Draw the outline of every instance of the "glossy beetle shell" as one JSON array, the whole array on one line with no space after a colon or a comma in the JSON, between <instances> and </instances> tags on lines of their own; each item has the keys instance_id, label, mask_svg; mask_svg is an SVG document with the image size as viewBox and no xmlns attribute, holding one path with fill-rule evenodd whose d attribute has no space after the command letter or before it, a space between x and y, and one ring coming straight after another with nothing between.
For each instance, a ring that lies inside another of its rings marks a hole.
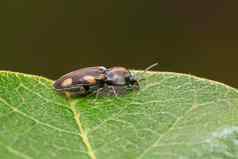
<instances>
[{"instance_id":1,"label":"glossy beetle shell","mask_svg":"<svg viewBox=\"0 0 238 159\"><path fill-rule=\"evenodd\" d=\"M97 66L99 67L89 67L76 70L65 75L56 80L53 86L57 91L62 92L68 91L71 92L75 92L84 94L87 90L89 90L91 86L94 86L96 90L96 88L101 86L105 79L106 78L104 73L105 73L106 68L102 66ZM86 89L84 92L83 89Z\"/></svg>"}]
</instances>

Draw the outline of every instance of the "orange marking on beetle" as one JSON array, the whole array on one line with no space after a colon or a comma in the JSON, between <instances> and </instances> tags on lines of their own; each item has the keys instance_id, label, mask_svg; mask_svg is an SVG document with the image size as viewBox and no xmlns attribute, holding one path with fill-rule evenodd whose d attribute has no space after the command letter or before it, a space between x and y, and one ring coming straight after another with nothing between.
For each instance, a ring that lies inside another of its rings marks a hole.
<instances>
[{"instance_id":1,"label":"orange marking on beetle","mask_svg":"<svg viewBox=\"0 0 238 159\"><path fill-rule=\"evenodd\" d=\"M88 82L88 83L94 85L92 84L96 84L96 80L95 77L88 75L87 75L82 78Z\"/></svg>"},{"instance_id":2,"label":"orange marking on beetle","mask_svg":"<svg viewBox=\"0 0 238 159\"><path fill-rule=\"evenodd\" d=\"M64 80L61 85L62 87L66 87L71 85L73 81L72 82L72 78L68 78Z\"/></svg>"}]
</instances>

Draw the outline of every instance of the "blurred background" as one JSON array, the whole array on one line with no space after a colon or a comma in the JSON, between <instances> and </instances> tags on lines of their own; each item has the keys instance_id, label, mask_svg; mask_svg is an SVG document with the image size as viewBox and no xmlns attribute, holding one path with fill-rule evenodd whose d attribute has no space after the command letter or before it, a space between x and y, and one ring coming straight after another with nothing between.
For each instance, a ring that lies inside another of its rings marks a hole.
<instances>
[{"instance_id":1,"label":"blurred background","mask_svg":"<svg viewBox=\"0 0 238 159\"><path fill-rule=\"evenodd\" d=\"M78 68L83 67L99 65L109 66L120 65L133 69L143 69L156 62L159 62L159 66L154 70L187 73L219 81L233 86L238 87L237 61L238 57L238 23L237 19L238 13L237 9L238 1L230 1L220 0L212 1L202 0L198 1L184 0L158 0L154 1L138 0L109 0L105 1L61 0L43 0L39 1L21 0L9 0L0 2L0 16L1 20L0 27L0 70L9 70L40 75L53 79L57 79L61 75Z\"/></svg>"}]
</instances>

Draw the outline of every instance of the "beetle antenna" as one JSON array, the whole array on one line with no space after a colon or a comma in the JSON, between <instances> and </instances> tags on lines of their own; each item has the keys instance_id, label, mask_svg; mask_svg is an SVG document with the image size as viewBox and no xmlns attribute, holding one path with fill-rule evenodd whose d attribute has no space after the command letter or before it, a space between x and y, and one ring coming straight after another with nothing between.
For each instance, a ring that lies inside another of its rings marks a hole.
<instances>
[{"instance_id":1,"label":"beetle antenna","mask_svg":"<svg viewBox=\"0 0 238 159\"><path fill-rule=\"evenodd\" d=\"M147 67L144 71L144 73L145 73L150 70L154 67L158 65L158 63L155 63Z\"/></svg>"},{"instance_id":2,"label":"beetle antenna","mask_svg":"<svg viewBox=\"0 0 238 159\"><path fill-rule=\"evenodd\" d=\"M145 69L142 74L143 75L148 71L152 69L154 67L158 65L158 63L155 63L151 65L146 68ZM138 81L146 80L144 79L146 78L142 78L138 79Z\"/></svg>"}]
</instances>

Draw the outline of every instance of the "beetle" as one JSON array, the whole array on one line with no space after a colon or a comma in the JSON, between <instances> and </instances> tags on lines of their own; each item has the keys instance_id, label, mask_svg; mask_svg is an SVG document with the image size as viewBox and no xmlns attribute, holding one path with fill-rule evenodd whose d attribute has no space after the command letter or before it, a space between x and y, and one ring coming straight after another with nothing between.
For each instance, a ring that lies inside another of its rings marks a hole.
<instances>
[{"instance_id":1,"label":"beetle","mask_svg":"<svg viewBox=\"0 0 238 159\"><path fill-rule=\"evenodd\" d=\"M96 92L96 96L97 95L101 92L103 92L99 94L105 95L109 95L109 96L113 95L118 96L116 95L121 95L126 93L130 90L138 90L139 88L139 81L143 79L138 79L133 75L132 75L130 71L124 67L119 66L115 67L107 68L103 66L98 66L94 67L88 67L76 70L65 75L64 75L57 80L55 82L53 85L56 91L63 93L69 92L69 95L76 96L81 96ZM145 69L144 73L153 67L157 65L157 63L150 66Z\"/></svg>"},{"instance_id":2,"label":"beetle","mask_svg":"<svg viewBox=\"0 0 238 159\"><path fill-rule=\"evenodd\" d=\"M76 70L64 75L57 80L55 81L53 85L56 91L63 93L67 92L71 95L75 96L80 95L86 95L95 91L99 89L100 88L104 87L105 80L106 78L105 74L106 68L103 66L97 66L95 67L88 67Z\"/></svg>"},{"instance_id":3,"label":"beetle","mask_svg":"<svg viewBox=\"0 0 238 159\"><path fill-rule=\"evenodd\" d=\"M88 67L76 70L64 75L57 80L55 82L53 85L56 91L63 93L67 92L72 96L82 96L87 95L94 92L99 93L99 92L104 95L113 95L117 96L119 94L125 94L128 90L133 88L133 86L137 86L134 88L139 88L139 85L137 81L127 69L123 67L114 67L107 69L106 67L102 66L97 66L95 67Z\"/></svg>"}]
</instances>

